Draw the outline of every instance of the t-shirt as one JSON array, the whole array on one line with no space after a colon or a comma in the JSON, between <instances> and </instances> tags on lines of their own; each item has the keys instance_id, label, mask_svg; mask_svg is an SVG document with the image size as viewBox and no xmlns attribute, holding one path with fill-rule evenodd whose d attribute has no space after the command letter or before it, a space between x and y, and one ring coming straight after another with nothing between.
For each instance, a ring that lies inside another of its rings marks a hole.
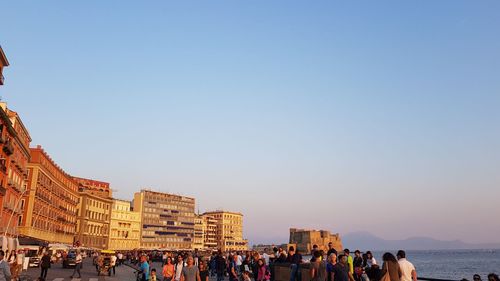
<instances>
[{"instance_id":1,"label":"t-shirt","mask_svg":"<svg viewBox=\"0 0 500 281\"><path fill-rule=\"evenodd\" d=\"M270 256L266 253L263 253L262 257L264 258L265 262L266 265L270 264L269 263Z\"/></svg>"},{"instance_id":2,"label":"t-shirt","mask_svg":"<svg viewBox=\"0 0 500 281\"><path fill-rule=\"evenodd\" d=\"M348 265L344 265L344 266L340 263L338 263L334 266L333 267L334 281L349 281L349 269Z\"/></svg>"},{"instance_id":3,"label":"t-shirt","mask_svg":"<svg viewBox=\"0 0 500 281\"><path fill-rule=\"evenodd\" d=\"M177 263L175 266L175 280L180 280L181 274L183 270L183 263Z\"/></svg>"},{"instance_id":4,"label":"t-shirt","mask_svg":"<svg viewBox=\"0 0 500 281\"><path fill-rule=\"evenodd\" d=\"M398 260L399 265L401 270L401 281L412 281L412 274L411 274L415 269L414 265L406 259L404 258Z\"/></svg>"},{"instance_id":5,"label":"t-shirt","mask_svg":"<svg viewBox=\"0 0 500 281\"><path fill-rule=\"evenodd\" d=\"M77 254L75 259L75 263L78 264L82 262L82 255L81 254Z\"/></svg>"},{"instance_id":6,"label":"t-shirt","mask_svg":"<svg viewBox=\"0 0 500 281\"><path fill-rule=\"evenodd\" d=\"M351 274L352 273L354 272L353 265L353 260L352 256L348 255L347 258L347 262L349 266L349 270Z\"/></svg>"},{"instance_id":7,"label":"t-shirt","mask_svg":"<svg viewBox=\"0 0 500 281\"><path fill-rule=\"evenodd\" d=\"M0 280L10 280L11 278L11 276L10 267L6 261L2 260L0 260Z\"/></svg>"},{"instance_id":8,"label":"t-shirt","mask_svg":"<svg viewBox=\"0 0 500 281\"><path fill-rule=\"evenodd\" d=\"M208 276L209 276L209 274L208 270L202 270L204 271L200 271L200 277L201 281L206 281Z\"/></svg>"},{"instance_id":9,"label":"t-shirt","mask_svg":"<svg viewBox=\"0 0 500 281\"><path fill-rule=\"evenodd\" d=\"M237 262L235 263L239 266L241 266L243 261L242 257L240 256L242 255L238 255L237 258Z\"/></svg>"},{"instance_id":10,"label":"t-shirt","mask_svg":"<svg viewBox=\"0 0 500 281\"><path fill-rule=\"evenodd\" d=\"M182 273L185 279L183 280L188 281L197 281L197 279L196 278L199 273L199 271L198 267L194 266L187 266L182 269Z\"/></svg>"},{"instance_id":11,"label":"t-shirt","mask_svg":"<svg viewBox=\"0 0 500 281\"><path fill-rule=\"evenodd\" d=\"M143 280L148 280L149 278L149 263L147 262L143 262L141 265L140 269L141 269L143 277Z\"/></svg>"},{"instance_id":12,"label":"t-shirt","mask_svg":"<svg viewBox=\"0 0 500 281\"><path fill-rule=\"evenodd\" d=\"M333 249L329 249L327 253L327 257L328 257L333 253L335 253L337 256L337 252L336 249L332 248Z\"/></svg>"},{"instance_id":13,"label":"t-shirt","mask_svg":"<svg viewBox=\"0 0 500 281\"><path fill-rule=\"evenodd\" d=\"M115 266L116 264L117 257L114 255L112 256L111 257L110 264L111 266Z\"/></svg>"}]
</instances>

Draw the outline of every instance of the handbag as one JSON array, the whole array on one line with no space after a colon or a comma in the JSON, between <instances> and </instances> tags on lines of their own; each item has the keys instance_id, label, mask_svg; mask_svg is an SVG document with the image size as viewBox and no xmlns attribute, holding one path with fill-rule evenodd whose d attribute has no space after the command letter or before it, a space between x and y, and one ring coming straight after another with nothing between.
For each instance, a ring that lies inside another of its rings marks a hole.
<instances>
[{"instance_id":1,"label":"handbag","mask_svg":"<svg viewBox=\"0 0 500 281\"><path fill-rule=\"evenodd\" d=\"M391 281L389 270L389 264L390 263L386 262L386 268L387 266L386 272L382 277L380 281Z\"/></svg>"}]
</instances>

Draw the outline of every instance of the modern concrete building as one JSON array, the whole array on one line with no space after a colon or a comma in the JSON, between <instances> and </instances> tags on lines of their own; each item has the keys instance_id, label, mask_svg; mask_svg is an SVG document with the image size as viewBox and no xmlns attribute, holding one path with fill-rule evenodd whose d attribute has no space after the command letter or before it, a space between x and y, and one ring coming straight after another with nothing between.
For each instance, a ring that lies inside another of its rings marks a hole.
<instances>
[{"instance_id":1,"label":"modern concrete building","mask_svg":"<svg viewBox=\"0 0 500 281\"><path fill-rule=\"evenodd\" d=\"M320 250L328 251L328 245L331 241L333 243L333 247L340 253L343 249L342 242L339 234L331 234L330 231L320 230L310 230L291 228L290 231L290 244L296 244L298 250L304 254L310 254L314 244L318 246Z\"/></svg>"},{"instance_id":2,"label":"modern concrete building","mask_svg":"<svg viewBox=\"0 0 500 281\"><path fill-rule=\"evenodd\" d=\"M72 244L74 241L74 236L76 232L77 208L79 200L78 189L78 185L73 178L61 169L39 145L35 148L30 148L30 161L27 166L28 168L28 192L23 196L24 204L23 214L19 231L20 235L51 243L61 243Z\"/></svg>"},{"instance_id":3,"label":"modern concrete building","mask_svg":"<svg viewBox=\"0 0 500 281\"><path fill-rule=\"evenodd\" d=\"M110 230L109 236L108 249L115 250L132 250L140 248L140 240L141 218L140 213L131 210L131 203L128 201L114 199L112 205L111 211Z\"/></svg>"},{"instance_id":4,"label":"modern concrete building","mask_svg":"<svg viewBox=\"0 0 500 281\"><path fill-rule=\"evenodd\" d=\"M248 250L248 240L243 239L243 215L240 213L225 211L219 210L221 211L214 211L203 213L206 215L213 217L217 221L216 226L216 239L218 243L217 247L223 251L228 251Z\"/></svg>"},{"instance_id":5,"label":"modern concrete building","mask_svg":"<svg viewBox=\"0 0 500 281\"><path fill-rule=\"evenodd\" d=\"M79 245L96 249L108 249L109 235L110 219L111 215L112 199L108 198L104 198L92 193L90 190L82 189L80 186L79 193L80 198L78 206L77 229L75 242Z\"/></svg>"},{"instance_id":6,"label":"modern concrete building","mask_svg":"<svg viewBox=\"0 0 500 281\"><path fill-rule=\"evenodd\" d=\"M177 249L192 249L192 245L194 241L194 217L195 199L188 197L146 190L140 190L142 191L134 194L134 211L141 212L141 248L152 249L158 248Z\"/></svg>"}]
</instances>

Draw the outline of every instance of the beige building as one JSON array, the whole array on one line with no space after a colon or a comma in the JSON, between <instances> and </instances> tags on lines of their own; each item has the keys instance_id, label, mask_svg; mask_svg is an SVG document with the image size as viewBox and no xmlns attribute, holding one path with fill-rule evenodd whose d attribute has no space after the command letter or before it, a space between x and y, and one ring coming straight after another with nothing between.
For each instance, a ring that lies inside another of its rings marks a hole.
<instances>
[{"instance_id":1,"label":"beige building","mask_svg":"<svg viewBox=\"0 0 500 281\"><path fill-rule=\"evenodd\" d=\"M203 231L203 217L200 215L195 215L194 220L194 230L193 249L199 249L199 250L204 248Z\"/></svg>"},{"instance_id":2,"label":"beige building","mask_svg":"<svg viewBox=\"0 0 500 281\"><path fill-rule=\"evenodd\" d=\"M243 215L240 213L224 211L213 211L204 213L204 215L212 216L217 222L216 225L216 239L218 243L217 247L223 251L242 250L248 250L248 240L243 239Z\"/></svg>"},{"instance_id":3,"label":"beige building","mask_svg":"<svg viewBox=\"0 0 500 281\"><path fill-rule=\"evenodd\" d=\"M112 205L111 211L110 230L109 236L108 249L115 250L132 250L140 247L140 231L141 217L139 212L131 211L131 203L128 201L114 199Z\"/></svg>"},{"instance_id":4,"label":"beige building","mask_svg":"<svg viewBox=\"0 0 500 281\"><path fill-rule=\"evenodd\" d=\"M188 197L146 190L140 190L142 191L134 194L134 211L141 212L141 248L152 249L164 248L175 250L185 250L192 249L194 240L194 219L195 199Z\"/></svg>"},{"instance_id":5,"label":"beige building","mask_svg":"<svg viewBox=\"0 0 500 281\"><path fill-rule=\"evenodd\" d=\"M109 225L111 210L112 200L108 198L103 198L88 191L80 189L79 196L80 194L80 202L78 206L78 210L77 231L75 241L82 246L99 249L108 249Z\"/></svg>"},{"instance_id":6,"label":"beige building","mask_svg":"<svg viewBox=\"0 0 500 281\"><path fill-rule=\"evenodd\" d=\"M203 214L202 216L203 230L203 240L204 248L211 249L217 249L218 244L217 241L217 221L214 217L207 214Z\"/></svg>"},{"instance_id":7,"label":"beige building","mask_svg":"<svg viewBox=\"0 0 500 281\"><path fill-rule=\"evenodd\" d=\"M297 249L304 254L310 253L314 245L318 245L319 249L326 251L328 250L328 245L331 241L333 243L333 247L339 252L343 251L343 248L340 236L339 234L331 234L330 231L320 230L309 230L290 228L290 244L296 244Z\"/></svg>"}]
</instances>

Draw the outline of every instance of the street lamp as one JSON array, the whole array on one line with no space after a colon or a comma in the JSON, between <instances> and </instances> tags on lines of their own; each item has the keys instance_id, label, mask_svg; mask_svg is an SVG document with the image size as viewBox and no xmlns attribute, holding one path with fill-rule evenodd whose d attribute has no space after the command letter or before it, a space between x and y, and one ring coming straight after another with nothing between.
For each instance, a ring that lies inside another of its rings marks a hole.
<instances>
[{"instance_id":1,"label":"street lamp","mask_svg":"<svg viewBox=\"0 0 500 281\"><path fill-rule=\"evenodd\" d=\"M4 233L5 238L6 237L8 229L9 229L11 221L13 217L17 210L19 203L24 195L28 190L28 188L25 188L17 200L11 215L8 221L8 223Z\"/></svg>"}]
</instances>

